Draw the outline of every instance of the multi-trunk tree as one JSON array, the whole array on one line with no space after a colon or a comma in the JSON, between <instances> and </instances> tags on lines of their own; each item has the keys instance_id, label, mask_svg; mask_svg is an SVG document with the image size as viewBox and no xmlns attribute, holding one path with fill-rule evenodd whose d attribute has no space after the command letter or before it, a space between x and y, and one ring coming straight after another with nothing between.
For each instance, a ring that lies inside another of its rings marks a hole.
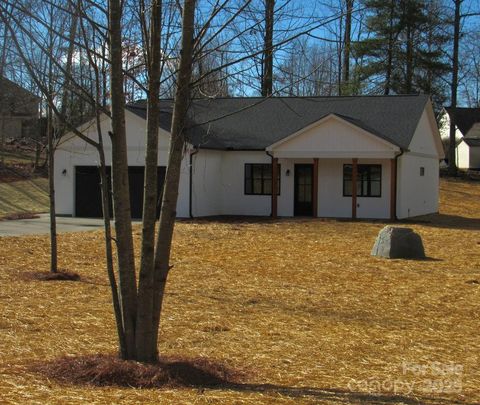
<instances>
[{"instance_id":1,"label":"multi-trunk tree","mask_svg":"<svg viewBox=\"0 0 480 405\"><path fill-rule=\"evenodd\" d=\"M463 0L452 0L454 4L453 32L454 30L453 43L452 68L451 91L451 99L450 120L449 137L448 160L448 173L453 176L457 174L456 159L456 116L457 100L458 84L459 62L460 31L461 15L461 8Z\"/></svg>"},{"instance_id":2,"label":"multi-trunk tree","mask_svg":"<svg viewBox=\"0 0 480 405\"><path fill-rule=\"evenodd\" d=\"M62 38L63 56L54 58L55 54L0 4L0 19L4 22L10 18L9 33L15 33L15 46L32 79L40 89L63 132L67 129L98 150L102 183L102 200L105 222L107 269L111 287L122 358L150 362L158 359L157 342L163 302L169 270L181 163L186 141L188 106L192 96L217 97L224 87L230 91L232 76L245 84L251 93L258 92L265 96L275 95L274 89L290 95L334 95L341 91L338 83L351 87L353 77L357 83L358 72L351 60L365 60L362 73L369 79L377 80L385 94L435 88L437 74L443 67L436 55L440 42L439 33L428 15L436 13L430 9L413 7L420 0L367 0L372 11L368 25L372 31L372 39L350 42L361 34L353 32L354 0L344 0L346 14L321 21L301 19L296 23L287 24L285 19L294 15L290 10L280 17L290 2L280 3L273 0L244 1L232 7L227 0L213 3L185 0L182 4L155 0L128 2L113 0L93 4L79 0L69 0L70 13L58 3L49 2L70 15L69 23L62 30L28 11L27 2L4 1L37 24L39 33L46 32L57 38ZM140 264L136 269L129 196L125 114L126 92L133 81L136 89L128 97L136 97L137 91L146 96L147 117L144 196ZM174 99L168 167L162 193L157 192L159 101L163 94L172 94ZM110 141L112 145L112 188L115 225L115 238L110 230L109 193L102 127L101 114L111 119ZM98 139L88 139L76 130L74 109L67 100L79 100L90 108L97 127ZM341 58L335 47L336 41L311 44L305 35L321 40L312 30L335 23L340 18L345 19ZM42 55L45 68L50 66L58 71L56 85L67 89L60 98L48 85L48 69L42 71L25 50L34 48ZM125 65L125 48L135 49L135 58L144 66ZM162 199L160 217L157 224L156 212L160 195ZM73 29L74 15L78 15L77 27ZM364 87L371 91L372 85L366 83ZM338 60L343 70L340 76ZM118 261L112 260L116 251Z\"/></svg>"}]
</instances>

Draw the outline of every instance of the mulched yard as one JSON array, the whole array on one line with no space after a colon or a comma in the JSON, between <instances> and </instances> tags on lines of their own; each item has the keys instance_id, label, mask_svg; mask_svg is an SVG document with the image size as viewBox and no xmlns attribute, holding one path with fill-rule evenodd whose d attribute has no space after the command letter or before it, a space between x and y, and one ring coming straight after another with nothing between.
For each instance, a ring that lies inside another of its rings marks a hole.
<instances>
[{"instance_id":1,"label":"mulched yard","mask_svg":"<svg viewBox=\"0 0 480 405\"><path fill-rule=\"evenodd\" d=\"M42 281L24 275L48 269L48 236L0 238L0 403L136 403L215 403L219 404L282 403L388 403L425 404L478 403L480 399L480 340L478 336L480 320L480 184L442 179L441 214L421 218L410 224L422 237L429 259L424 261L381 260L370 256L370 250L383 223L324 220L203 220L178 222L174 238L173 261L161 327L160 352L168 358L201 359L241 372L242 382L213 388L206 387L147 389L62 383L37 371L46 363L62 357L108 355L116 351L115 329L103 257L102 232L64 234L59 237L59 267L80 274L81 281ZM141 230L136 227L137 244Z\"/></svg>"}]
</instances>

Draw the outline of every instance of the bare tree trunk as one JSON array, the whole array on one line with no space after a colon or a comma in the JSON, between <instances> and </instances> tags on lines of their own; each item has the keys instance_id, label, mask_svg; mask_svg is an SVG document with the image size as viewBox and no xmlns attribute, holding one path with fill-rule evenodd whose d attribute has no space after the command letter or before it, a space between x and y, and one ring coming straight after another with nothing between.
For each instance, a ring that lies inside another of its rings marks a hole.
<instances>
[{"instance_id":1,"label":"bare tree trunk","mask_svg":"<svg viewBox=\"0 0 480 405\"><path fill-rule=\"evenodd\" d=\"M262 86L262 96L265 97L270 96L273 92L273 42L274 12L275 0L265 0L265 31L264 50L263 61L264 65L263 69Z\"/></svg>"},{"instance_id":2,"label":"bare tree trunk","mask_svg":"<svg viewBox=\"0 0 480 405\"><path fill-rule=\"evenodd\" d=\"M406 52L406 72L405 93L411 95L413 86L413 46L413 31L410 23L407 23L407 29L406 33L407 37Z\"/></svg>"},{"instance_id":3,"label":"bare tree trunk","mask_svg":"<svg viewBox=\"0 0 480 405\"><path fill-rule=\"evenodd\" d=\"M128 353L126 351L125 336L122 323L122 314L117 285L114 269L113 260L112 239L111 226L110 222L111 218L110 213L110 189L106 170L105 157L101 132L98 118L97 120L97 128L99 136L99 140L100 144L98 149L100 160L100 176L101 180L102 208L104 221L105 241L106 257L107 273L111 290L114 311L120 350L120 354L122 358L126 358Z\"/></svg>"},{"instance_id":4,"label":"bare tree trunk","mask_svg":"<svg viewBox=\"0 0 480 405\"><path fill-rule=\"evenodd\" d=\"M1 163L0 163L3 168L5 165L5 152L6 154L5 145L5 109L8 108L1 98L3 94L2 88L2 84L0 81L0 113L2 114L1 119ZM7 42L8 28L7 24L4 25L3 38L2 51L0 59L0 80L3 79L7 53Z\"/></svg>"},{"instance_id":5,"label":"bare tree trunk","mask_svg":"<svg viewBox=\"0 0 480 405\"><path fill-rule=\"evenodd\" d=\"M352 12L353 12L354 0L346 0L346 13L345 28L344 39L343 62L343 81L344 93L346 86L348 88L350 77L350 60L351 38Z\"/></svg>"},{"instance_id":6,"label":"bare tree trunk","mask_svg":"<svg viewBox=\"0 0 480 405\"><path fill-rule=\"evenodd\" d=\"M393 57L394 37L393 30L395 7L395 0L391 0L390 7L389 30L389 35L387 55L386 77L384 93L385 95L389 95L391 87L391 83L393 66Z\"/></svg>"},{"instance_id":7,"label":"bare tree trunk","mask_svg":"<svg viewBox=\"0 0 480 405\"><path fill-rule=\"evenodd\" d=\"M123 359L135 359L136 294L136 281L129 189L128 165L125 121L122 62L122 34L121 23L123 8L121 0L109 0L109 41L111 64L111 76L110 80L111 94L111 111L112 131L111 135L112 151L112 185L119 277L120 301L121 305L123 328L125 336L125 347L122 353Z\"/></svg>"},{"instance_id":8,"label":"bare tree trunk","mask_svg":"<svg viewBox=\"0 0 480 405\"><path fill-rule=\"evenodd\" d=\"M54 154L55 150L54 143L53 116L52 111L50 107L48 110L47 123L47 129L48 147L47 151L48 155L48 168L49 190L50 236L50 246L51 252L50 271L53 273L57 273L58 269L57 262L57 244L56 221L55 201L54 178Z\"/></svg>"},{"instance_id":9,"label":"bare tree trunk","mask_svg":"<svg viewBox=\"0 0 480 405\"><path fill-rule=\"evenodd\" d=\"M153 316L154 283L155 228L157 208L157 175L158 153L159 107L159 99L161 64L160 36L161 30L161 0L153 0L152 5L152 12L150 24L150 32L148 42L147 62L149 79L148 84L146 151L145 166L143 214L142 243L141 259L138 290L136 336L136 360L151 362L157 360L157 349L151 344L154 340L153 334L157 334L158 330L154 329Z\"/></svg>"},{"instance_id":10,"label":"bare tree trunk","mask_svg":"<svg viewBox=\"0 0 480 405\"><path fill-rule=\"evenodd\" d=\"M77 0L77 7L71 7L72 17L72 21L70 26L69 39L66 64L64 76L65 78L63 85L63 92L61 102L61 106L60 111L63 116L67 116L69 111L68 110L68 106L70 90L71 76L72 66L73 62L73 58L75 47L75 39L77 31L78 19L78 10L80 6L80 0ZM65 131L65 126L63 123L59 134L59 138L63 136Z\"/></svg>"},{"instance_id":11,"label":"bare tree trunk","mask_svg":"<svg viewBox=\"0 0 480 405\"><path fill-rule=\"evenodd\" d=\"M154 293L154 331L158 331L167 278L170 267L170 257L171 245L175 221L182 156L184 144L184 132L190 97L190 86L192 71L192 63L194 30L195 0L185 0L183 11L182 38L182 47L178 77L171 131L171 137L169 158L163 194L155 256ZM152 344L152 349L157 350L158 333L154 333Z\"/></svg>"},{"instance_id":12,"label":"bare tree trunk","mask_svg":"<svg viewBox=\"0 0 480 405\"><path fill-rule=\"evenodd\" d=\"M0 163L1 167L5 167L5 156L6 152L5 145L5 116L6 115L2 114L1 119L1 124L0 128L1 134L1 159Z\"/></svg>"},{"instance_id":13,"label":"bare tree trunk","mask_svg":"<svg viewBox=\"0 0 480 405\"><path fill-rule=\"evenodd\" d=\"M339 28L338 32L339 37L337 39L337 55L336 53L337 64L336 81L337 93L340 97L342 94L342 79L343 75L342 71L343 71L342 67L343 51L343 37L342 39L343 31L343 17L340 17L339 22Z\"/></svg>"},{"instance_id":14,"label":"bare tree trunk","mask_svg":"<svg viewBox=\"0 0 480 405\"><path fill-rule=\"evenodd\" d=\"M55 274L58 270L57 265L58 258L57 253L57 241L56 222L55 201L54 178L54 172L55 132L53 118L53 109L48 102L47 115L47 140L48 146L47 150L48 156L48 168L49 190L50 223L50 236L51 258L50 271ZM53 63L50 58L48 65L48 95L53 99L54 88L53 79ZM53 54L54 39L53 35L53 31L50 30L48 34L49 43L48 47L49 51ZM54 9L52 5L50 8L50 21L53 26L54 13Z\"/></svg>"},{"instance_id":15,"label":"bare tree trunk","mask_svg":"<svg viewBox=\"0 0 480 405\"><path fill-rule=\"evenodd\" d=\"M86 54L94 73L95 100L96 104L94 111L95 115L98 138L98 144L95 146L99 154L100 166L99 168L101 183L102 208L104 223L106 263L107 271L111 291L118 338L119 342L120 356L123 358L127 357L124 330L123 331L122 312L117 283L115 274L113 258L111 220L110 203L111 199L110 184L107 174L104 149L103 134L101 124L100 105L104 106L105 89L104 88L104 72L101 73L98 65L94 59L90 50L86 48ZM88 36L82 19L80 19L80 27L85 40ZM102 66L104 65L104 61L102 61Z\"/></svg>"},{"instance_id":16,"label":"bare tree trunk","mask_svg":"<svg viewBox=\"0 0 480 405\"><path fill-rule=\"evenodd\" d=\"M454 30L453 55L452 64L451 100L450 119L449 139L448 162L448 171L449 175L454 176L457 174L456 158L456 115L457 101L458 81L459 59L460 26L461 18L461 5L463 0L453 0L455 5Z\"/></svg>"},{"instance_id":17,"label":"bare tree trunk","mask_svg":"<svg viewBox=\"0 0 480 405\"><path fill-rule=\"evenodd\" d=\"M41 132L39 127L37 126L36 130L35 131L36 136L35 145L35 151L34 166L34 170L37 171L39 167L40 163L40 157L42 149L41 140Z\"/></svg>"}]
</instances>

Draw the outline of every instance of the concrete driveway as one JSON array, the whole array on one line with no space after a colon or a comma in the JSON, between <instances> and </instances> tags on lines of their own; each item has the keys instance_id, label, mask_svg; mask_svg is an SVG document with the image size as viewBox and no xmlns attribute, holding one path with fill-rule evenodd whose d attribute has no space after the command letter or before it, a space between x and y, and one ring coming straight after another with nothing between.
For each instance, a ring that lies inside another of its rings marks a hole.
<instances>
[{"instance_id":1,"label":"concrete driveway","mask_svg":"<svg viewBox=\"0 0 480 405\"><path fill-rule=\"evenodd\" d=\"M48 234L50 230L49 218L49 214L38 214L40 218L30 219L6 220L0 221L0 237L5 236L36 235ZM57 217L57 233L72 232L78 232L95 230L103 227L103 219L78 218L66 217Z\"/></svg>"}]
</instances>

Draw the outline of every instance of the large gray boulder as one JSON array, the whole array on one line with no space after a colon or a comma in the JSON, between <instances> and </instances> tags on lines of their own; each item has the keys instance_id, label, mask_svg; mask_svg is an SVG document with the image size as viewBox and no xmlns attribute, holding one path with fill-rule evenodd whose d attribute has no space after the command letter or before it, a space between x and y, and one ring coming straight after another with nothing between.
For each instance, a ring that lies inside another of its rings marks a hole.
<instances>
[{"instance_id":1,"label":"large gray boulder","mask_svg":"<svg viewBox=\"0 0 480 405\"><path fill-rule=\"evenodd\" d=\"M381 257L394 259L398 258L413 259L421 259L425 258L425 253L421 237L410 228L389 226L385 226L379 233L372 250L371 255Z\"/></svg>"}]
</instances>

